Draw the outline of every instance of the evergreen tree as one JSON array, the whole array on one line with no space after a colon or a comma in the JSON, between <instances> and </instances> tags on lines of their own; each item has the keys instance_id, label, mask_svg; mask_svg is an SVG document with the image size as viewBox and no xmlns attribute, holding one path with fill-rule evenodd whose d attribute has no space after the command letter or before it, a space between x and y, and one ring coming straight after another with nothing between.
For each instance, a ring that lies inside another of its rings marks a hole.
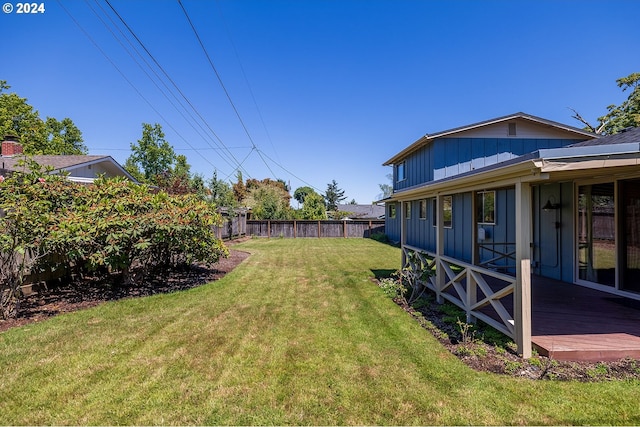
<instances>
[{"instance_id":1,"label":"evergreen tree","mask_svg":"<svg viewBox=\"0 0 640 427\"><path fill-rule=\"evenodd\" d=\"M337 205L342 201L346 199L346 196L344 196L344 190L340 189L336 181L332 179L332 182L327 185L327 189L325 193L324 197L326 204L326 209L329 211L337 211Z\"/></svg>"}]
</instances>

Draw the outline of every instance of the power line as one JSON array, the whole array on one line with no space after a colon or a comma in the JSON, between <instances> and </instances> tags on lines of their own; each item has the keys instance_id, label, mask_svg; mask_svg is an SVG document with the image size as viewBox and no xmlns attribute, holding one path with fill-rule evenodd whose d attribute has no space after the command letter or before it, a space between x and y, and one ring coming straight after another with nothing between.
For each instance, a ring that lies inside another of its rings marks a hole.
<instances>
[{"instance_id":1,"label":"power line","mask_svg":"<svg viewBox=\"0 0 640 427\"><path fill-rule=\"evenodd\" d=\"M182 139L190 146L190 144L153 105L127 77L124 73L97 43L72 15L62 4L60 0L57 1L59 5L76 25L90 41L94 46L107 60L118 72L123 78L132 88L147 104L167 125L170 128ZM212 164L214 168L216 167Z\"/></svg>"},{"instance_id":2,"label":"power line","mask_svg":"<svg viewBox=\"0 0 640 427\"><path fill-rule=\"evenodd\" d=\"M232 37L224 15L222 9L218 0L216 0L216 3L220 17L224 26L227 36L234 51L237 60L240 67L241 73L250 93L252 100L257 112L261 122L268 140L275 154L277 160L280 161L278 153L268 130L262 114L257 102L253 91L248 79L240 58L239 54Z\"/></svg>"},{"instance_id":3,"label":"power line","mask_svg":"<svg viewBox=\"0 0 640 427\"><path fill-rule=\"evenodd\" d=\"M238 168L241 168L241 164L235 157L231 151L227 149L225 145L194 106L191 102L159 63L132 29L126 22L124 19L112 5L109 0L104 0L119 19L125 27L161 71L177 91L203 122L212 133L219 140L221 145L225 148L230 156L238 166ZM250 176L248 172L245 170L246 174Z\"/></svg>"},{"instance_id":4,"label":"power line","mask_svg":"<svg viewBox=\"0 0 640 427\"><path fill-rule=\"evenodd\" d=\"M109 26L86 0L84 1L94 14L102 23L105 27L141 70L167 100L203 139L205 139L203 135L198 132L193 125L169 98L165 92L160 88L156 82L142 66L135 57L116 35ZM103 12L109 19L122 36L129 44L136 53L145 63L148 67L164 85L167 90L170 90L162 81L157 74L142 57L117 26L98 4ZM211 161L196 149L179 133L177 133L179 137L187 143L191 148L194 151L215 169L216 167ZM222 159L233 168L236 167L228 161L228 160L221 156ZM164 119L171 128L175 131L175 129ZM174 99L179 102L179 101L174 95Z\"/></svg>"},{"instance_id":5,"label":"power line","mask_svg":"<svg viewBox=\"0 0 640 427\"><path fill-rule=\"evenodd\" d=\"M226 96L234 111L246 134L261 159L274 178L276 176L267 163L258 149L245 124L218 72L203 43L195 27L183 5L181 0L177 0L182 9L188 22L190 25L206 57L218 80Z\"/></svg>"}]
</instances>

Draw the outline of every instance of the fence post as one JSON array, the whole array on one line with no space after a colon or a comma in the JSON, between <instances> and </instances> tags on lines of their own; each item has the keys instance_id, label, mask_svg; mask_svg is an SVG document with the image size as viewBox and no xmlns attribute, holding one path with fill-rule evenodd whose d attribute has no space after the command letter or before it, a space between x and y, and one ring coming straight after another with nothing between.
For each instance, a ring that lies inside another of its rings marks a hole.
<instances>
[{"instance_id":1,"label":"fence post","mask_svg":"<svg viewBox=\"0 0 640 427\"><path fill-rule=\"evenodd\" d=\"M321 236L321 227L320 220L318 220L318 238L322 237Z\"/></svg>"},{"instance_id":2,"label":"fence post","mask_svg":"<svg viewBox=\"0 0 640 427\"><path fill-rule=\"evenodd\" d=\"M347 238L347 223L346 219L344 220L343 221L343 237L346 238Z\"/></svg>"},{"instance_id":3,"label":"fence post","mask_svg":"<svg viewBox=\"0 0 640 427\"><path fill-rule=\"evenodd\" d=\"M297 238L297 222L294 218L293 223L293 230L294 238Z\"/></svg>"},{"instance_id":4,"label":"fence post","mask_svg":"<svg viewBox=\"0 0 640 427\"><path fill-rule=\"evenodd\" d=\"M267 222L267 237L270 238L271 236L271 222L269 219Z\"/></svg>"},{"instance_id":5,"label":"fence post","mask_svg":"<svg viewBox=\"0 0 640 427\"><path fill-rule=\"evenodd\" d=\"M372 222L370 219L368 225L369 226L369 230L368 237L371 238L372 236Z\"/></svg>"}]
</instances>

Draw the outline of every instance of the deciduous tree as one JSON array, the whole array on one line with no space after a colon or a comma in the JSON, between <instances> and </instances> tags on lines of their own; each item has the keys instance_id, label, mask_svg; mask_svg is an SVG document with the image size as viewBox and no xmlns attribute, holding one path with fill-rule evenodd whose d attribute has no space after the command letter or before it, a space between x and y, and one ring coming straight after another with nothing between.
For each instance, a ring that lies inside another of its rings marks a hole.
<instances>
[{"instance_id":1,"label":"deciduous tree","mask_svg":"<svg viewBox=\"0 0 640 427\"><path fill-rule=\"evenodd\" d=\"M146 123L142 123L142 137L135 143L130 143L132 153L124 165L136 165L144 178L144 182L156 185L158 184L158 177L162 174L171 171L177 157L173 148L165 139L165 135L161 126L157 123L153 125ZM136 172L129 170L130 174Z\"/></svg>"},{"instance_id":2,"label":"deciduous tree","mask_svg":"<svg viewBox=\"0 0 640 427\"><path fill-rule=\"evenodd\" d=\"M44 122L40 117L39 112L27 103L27 99L19 96L15 93L6 93L10 87L5 80L0 80L0 136L10 135L17 136L26 154L86 154L88 150L83 141L82 134L70 118L65 118L61 121L48 116Z\"/></svg>"},{"instance_id":3,"label":"deciduous tree","mask_svg":"<svg viewBox=\"0 0 640 427\"><path fill-rule=\"evenodd\" d=\"M305 196L303 207L301 211L302 219L315 220L319 220L326 219L327 216L324 202L324 198L319 194L314 191Z\"/></svg>"},{"instance_id":4,"label":"deciduous tree","mask_svg":"<svg viewBox=\"0 0 640 427\"><path fill-rule=\"evenodd\" d=\"M608 113L598 118L598 126L593 126L575 110L571 110L575 113L572 117L581 122L585 125L585 129L598 134L608 135L617 133L628 127L636 127L640 126L640 73L633 73L627 76L617 79L616 82L623 92L629 90L629 95L627 99L619 105L612 104L607 107Z\"/></svg>"}]
</instances>

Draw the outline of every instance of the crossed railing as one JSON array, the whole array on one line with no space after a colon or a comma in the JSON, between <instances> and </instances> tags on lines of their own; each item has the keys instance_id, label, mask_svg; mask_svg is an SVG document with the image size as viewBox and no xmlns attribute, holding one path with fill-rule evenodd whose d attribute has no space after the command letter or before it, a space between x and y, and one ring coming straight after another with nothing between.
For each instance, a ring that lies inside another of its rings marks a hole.
<instances>
[{"instance_id":1,"label":"crossed railing","mask_svg":"<svg viewBox=\"0 0 640 427\"><path fill-rule=\"evenodd\" d=\"M417 247L406 245L402 248L404 255L404 264L402 268L435 270L435 274L429 277L423 284L435 293L438 300L446 299L466 311L467 322L472 322L476 319L483 321L511 338L515 338L515 330L513 316L504 304L513 306L513 299L508 297L514 293L516 279L512 276L494 271L442 255L438 255Z\"/></svg>"}]
</instances>

